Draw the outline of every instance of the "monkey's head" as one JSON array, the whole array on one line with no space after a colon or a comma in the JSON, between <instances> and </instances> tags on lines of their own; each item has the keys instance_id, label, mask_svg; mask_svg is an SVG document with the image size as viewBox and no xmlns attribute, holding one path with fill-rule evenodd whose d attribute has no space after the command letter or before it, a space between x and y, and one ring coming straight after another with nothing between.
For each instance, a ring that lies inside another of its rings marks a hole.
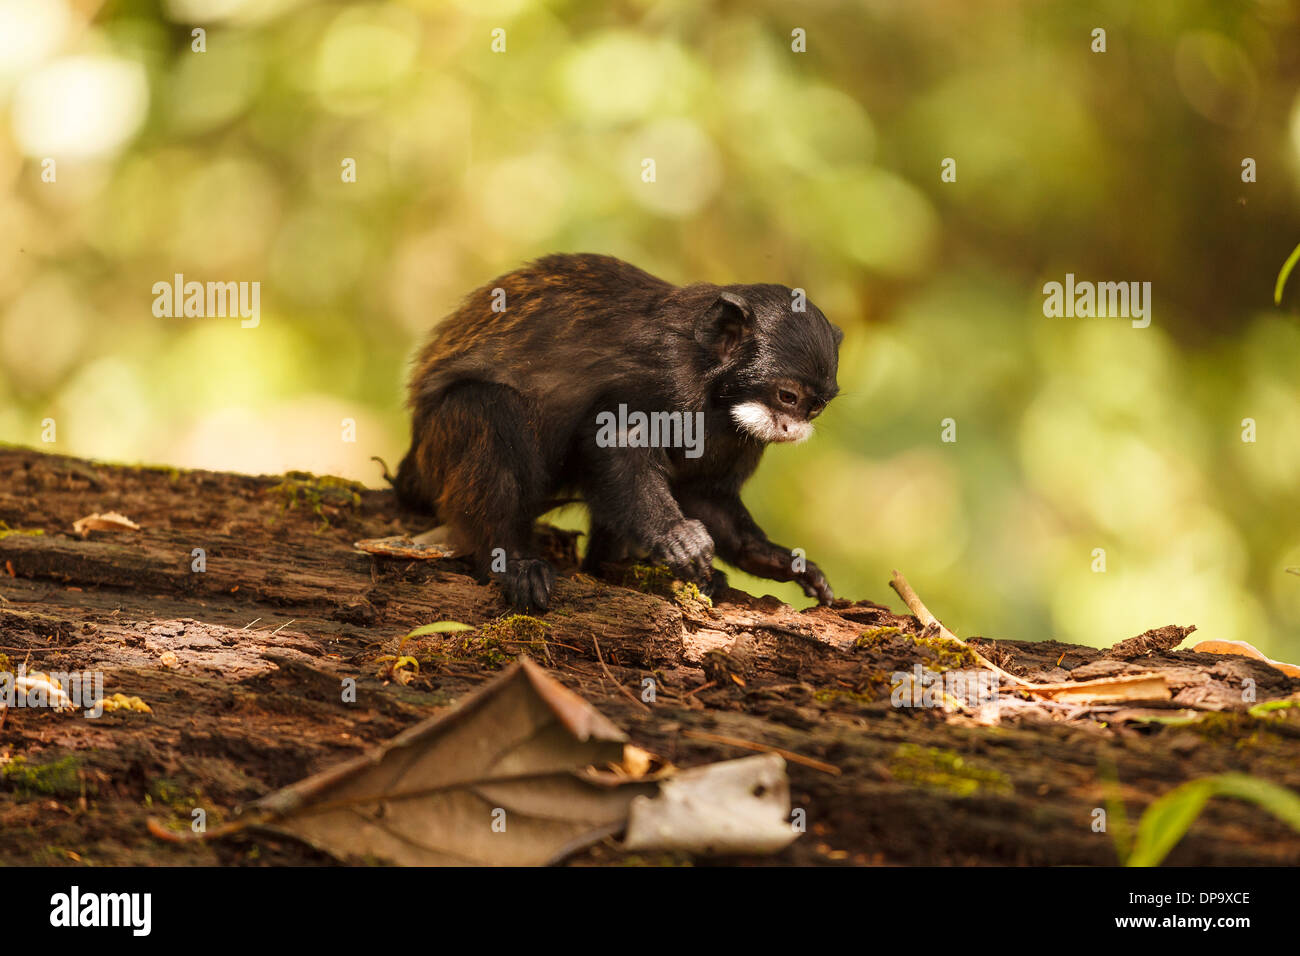
<instances>
[{"instance_id":1,"label":"monkey's head","mask_svg":"<svg viewBox=\"0 0 1300 956\"><path fill-rule=\"evenodd\" d=\"M722 286L705 320L704 342L717 362L712 374L714 399L729 410L730 417L742 432L762 442L800 442L812 435L812 421L837 394L838 348L843 336L810 301L785 286L765 284Z\"/></svg>"}]
</instances>

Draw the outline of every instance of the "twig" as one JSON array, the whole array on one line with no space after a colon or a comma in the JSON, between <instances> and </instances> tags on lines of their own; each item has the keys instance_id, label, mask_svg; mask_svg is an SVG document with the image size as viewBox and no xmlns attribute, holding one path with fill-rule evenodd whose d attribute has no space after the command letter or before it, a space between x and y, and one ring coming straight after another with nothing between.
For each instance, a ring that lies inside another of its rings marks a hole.
<instances>
[{"instance_id":1,"label":"twig","mask_svg":"<svg viewBox=\"0 0 1300 956\"><path fill-rule=\"evenodd\" d=\"M638 699L620 683L616 680L603 660L597 639L593 633L592 638L593 644L598 661L606 676L616 689L646 713L654 713L650 707Z\"/></svg>"},{"instance_id":2,"label":"twig","mask_svg":"<svg viewBox=\"0 0 1300 956\"><path fill-rule=\"evenodd\" d=\"M928 609L900 572L894 570L889 584L899 595L910 610L926 629L935 629L939 636L966 648L980 664L1016 685L1029 686L1031 682L1015 676L1003 670L984 657L981 653L948 630Z\"/></svg>"},{"instance_id":3,"label":"twig","mask_svg":"<svg viewBox=\"0 0 1300 956\"><path fill-rule=\"evenodd\" d=\"M683 729L683 735L693 738L729 746L761 752L774 753L789 761L835 776L840 776L842 771L834 765L798 754L781 748L733 737Z\"/></svg>"}]
</instances>

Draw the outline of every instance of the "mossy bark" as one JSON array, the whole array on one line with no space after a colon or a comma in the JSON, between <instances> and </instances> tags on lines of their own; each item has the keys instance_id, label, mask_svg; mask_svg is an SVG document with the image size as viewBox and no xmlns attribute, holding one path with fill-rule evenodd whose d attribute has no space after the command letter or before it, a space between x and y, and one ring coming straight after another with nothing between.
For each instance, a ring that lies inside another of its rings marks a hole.
<instances>
[{"instance_id":1,"label":"mossy bark","mask_svg":"<svg viewBox=\"0 0 1300 956\"><path fill-rule=\"evenodd\" d=\"M685 766L745 754L740 744L783 749L810 760L789 763L794 807L804 811L808 832L774 862L1115 864L1114 834L1094 831L1095 811L1118 793L1132 822L1148 802L1186 779L1228 771L1251 773L1300 789L1300 724L1294 707L1252 718L1235 687L1248 677L1260 700L1286 698L1300 683L1254 660L1170 651L1114 665L1093 649L1056 644L981 643L1004 667L1046 680L1082 667L1168 668L1180 696L1214 713L1184 725L1028 710L988 727L965 715L891 705L891 675L920 663L939 671L962 664L962 656L922 635L915 619L863 601L801 612L732 590L713 603L602 581L576 572L571 539L560 533L550 543L564 565L545 626L508 618L495 587L476 584L463 562L377 559L352 547L356 540L425 530L389 493L299 474L269 477L111 466L10 448L0 449L0 528L43 532L0 535L0 651L30 671L102 670L105 692L140 696L153 713L117 712L98 717L11 708L0 731L0 754L23 758L22 771L0 777L0 863L325 862L317 852L260 834L182 846L156 840L145 828L150 815L188 826L197 807L212 827L241 804L359 752L473 691L515 655L525 651L628 731L634 743ZM1252 805L1215 800L1168 859L1170 864L1300 863L1300 836ZM392 671L400 638L414 627L441 619L494 628L415 637L399 649L420 665ZM72 534L76 518L117 510L142 526L139 532ZM576 863L625 862L611 841L584 853ZM23 781L42 780L41 765L57 766L60 785L52 795ZM355 702L343 692L348 677L356 682Z\"/></svg>"}]
</instances>

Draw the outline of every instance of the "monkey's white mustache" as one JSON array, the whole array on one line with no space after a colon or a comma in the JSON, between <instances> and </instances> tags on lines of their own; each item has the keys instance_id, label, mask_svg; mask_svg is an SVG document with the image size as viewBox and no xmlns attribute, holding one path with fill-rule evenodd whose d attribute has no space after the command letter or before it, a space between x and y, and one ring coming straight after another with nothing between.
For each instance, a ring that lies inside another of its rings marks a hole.
<instances>
[{"instance_id":1,"label":"monkey's white mustache","mask_svg":"<svg viewBox=\"0 0 1300 956\"><path fill-rule=\"evenodd\" d=\"M800 443L810 437L813 431L813 425L807 421L798 420L777 413L761 402L749 401L733 406L731 412L732 419L743 429L765 443L780 442Z\"/></svg>"}]
</instances>

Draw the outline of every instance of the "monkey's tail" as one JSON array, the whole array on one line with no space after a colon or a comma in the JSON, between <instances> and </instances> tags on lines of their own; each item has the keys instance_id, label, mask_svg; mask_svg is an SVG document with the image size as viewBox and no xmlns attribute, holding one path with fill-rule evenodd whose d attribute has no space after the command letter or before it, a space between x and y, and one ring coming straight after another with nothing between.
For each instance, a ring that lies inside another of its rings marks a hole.
<instances>
[{"instance_id":1,"label":"monkey's tail","mask_svg":"<svg viewBox=\"0 0 1300 956\"><path fill-rule=\"evenodd\" d=\"M389 471L389 468L385 460L379 456L371 456L371 460L381 465L383 479L388 482L390 486L395 484L395 480Z\"/></svg>"}]
</instances>

